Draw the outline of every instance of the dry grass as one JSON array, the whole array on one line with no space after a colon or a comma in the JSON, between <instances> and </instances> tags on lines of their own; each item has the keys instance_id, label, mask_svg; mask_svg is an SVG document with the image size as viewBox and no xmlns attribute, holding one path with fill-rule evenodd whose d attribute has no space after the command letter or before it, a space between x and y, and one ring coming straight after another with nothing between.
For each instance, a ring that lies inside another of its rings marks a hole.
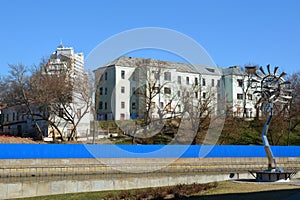
<instances>
[{"instance_id":1,"label":"dry grass","mask_svg":"<svg viewBox=\"0 0 300 200\"><path fill-rule=\"evenodd\" d=\"M201 199L214 200L218 199L227 200L241 199L252 200L256 200L261 199L266 200L281 199L285 199L298 193L300 193L300 186L291 185L287 183L281 183L283 184L275 183L259 183L233 182L230 181L226 182L219 182L218 187L212 190L205 192L200 196L194 196L189 199Z\"/></svg>"}]
</instances>

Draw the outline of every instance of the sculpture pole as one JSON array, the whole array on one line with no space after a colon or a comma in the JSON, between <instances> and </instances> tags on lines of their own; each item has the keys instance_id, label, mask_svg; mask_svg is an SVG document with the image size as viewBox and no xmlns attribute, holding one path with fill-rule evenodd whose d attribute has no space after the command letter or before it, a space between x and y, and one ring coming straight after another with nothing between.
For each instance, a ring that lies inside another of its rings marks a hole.
<instances>
[{"instance_id":1,"label":"sculpture pole","mask_svg":"<svg viewBox=\"0 0 300 200\"><path fill-rule=\"evenodd\" d=\"M267 104L269 113L267 120L264 125L262 132L262 139L265 151L267 155L268 159L268 169L271 170L276 169L276 160L271 149L268 141L267 136L269 125L273 115L273 103L269 103L268 106Z\"/></svg>"}]
</instances>

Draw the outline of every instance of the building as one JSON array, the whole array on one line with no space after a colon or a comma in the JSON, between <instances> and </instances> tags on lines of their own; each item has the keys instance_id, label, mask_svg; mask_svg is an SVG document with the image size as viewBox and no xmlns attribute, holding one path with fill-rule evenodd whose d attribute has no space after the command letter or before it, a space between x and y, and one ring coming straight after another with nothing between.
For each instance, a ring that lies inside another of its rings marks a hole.
<instances>
[{"instance_id":1,"label":"building","mask_svg":"<svg viewBox=\"0 0 300 200\"><path fill-rule=\"evenodd\" d=\"M41 69L43 74L51 75L63 73L68 73L67 77L72 79L67 83L71 83L70 91L71 97L67 108L67 112L74 120L75 124L77 124L76 129L74 127L70 122L65 120L62 116L59 109L59 114L53 114L53 111L50 115L51 120L56 124L65 137L69 135L71 131L76 130L76 136L87 136L90 132L90 122L93 118L91 111L90 113L91 105L87 104L81 93L78 89L82 83L80 80L88 80L89 78L88 74L84 72L84 57L83 53L75 53L73 47L64 47L63 45L59 45L56 50L56 51L51 54L47 63ZM36 120L42 129L44 137L49 135L47 134L54 132L53 128L48 124L47 120L43 120L38 117L29 115L26 105L21 104L2 108L2 123L3 132L13 135L21 135L24 133L29 133L34 136L37 130L34 126L33 120ZM48 108L42 107L46 110L39 110L39 103L31 103L32 111L35 115L47 112ZM61 109L64 113L63 109Z\"/></svg>"},{"instance_id":2,"label":"building","mask_svg":"<svg viewBox=\"0 0 300 200\"><path fill-rule=\"evenodd\" d=\"M223 69L211 66L194 65L176 62L161 61L152 59L135 58L131 57L122 56L95 70L94 71L97 90L95 96L96 118L99 120L125 120L139 118L145 118L148 114L150 118L171 117L183 112L187 106L185 102L195 102L199 100L203 101L210 98L210 104L216 112L220 111L218 105L222 104L233 110L243 107L243 102L239 101L241 97L239 87L240 79L245 77L241 69L235 68ZM252 101L247 101L252 106Z\"/></svg>"},{"instance_id":3,"label":"building","mask_svg":"<svg viewBox=\"0 0 300 200\"><path fill-rule=\"evenodd\" d=\"M1 108L1 121L2 125L1 128L3 133L13 135L11 136L27 137L31 137L35 138L38 136L37 133L38 132L35 123L36 122L39 126L43 134L43 136L47 136L48 134L48 126L46 122L39 117L37 116L32 116L27 112L26 105L22 104L18 105L10 106L5 106ZM30 106L33 113L38 113L40 112L37 107L33 104L30 105Z\"/></svg>"},{"instance_id":4,"label":"building","mask_svg":"<svg viewBox=\"0 0 300 200\"><path fill-rule=\"evenodd\" d=\"M47 64L43 70L48 73L54 73L69 72L72 77L76 78L76 76L80 76L85 73L84 72L84 54L82 53L75 53L73 48L71 47L65 47L61 44L60 44L55 51L51 54Z\"/></svg>"},{"instance_id":5,"label":"building","mask_svg":"<svg viewBox=\"0 0 300 200\"><path fill-rule=\"evenodd\" d=\"M71 78L73 86L72 97L72 103L68 111L70 115L74 116L76 122L82 115L82 117L79 123L76 128L77 136L85 136L89 134L90 130L90 122L93 116L90 111L88 114L83 115L82 114L85 109L89 109L86 104L82 97L82 91L76 90L77 86L81 84L80 80L89 79L88 74L84 72L84 53L75 53L73 47L64 47L61 43L54 52L50 56L49 60L47 64L43 70L45 73L52 74L58 74L62 72L68 73ZM71 130L73 128L71 124L64 122L60 116L55 116L55 119L60 126L59 126L61 130L64 134L64 136L67 136ZM49 126L49 132L53 130Z\"/></svg>"},{"instance_id":6,"label":"building","mask_svg":"<svg viewBox=\"0 0 300 200\"><path fill-rule=\"evenodd\" d=\"M223 79L225 87L224 88L224 96L226 99L226 104L227 112L234 116L241 117L254 117L256 114L256 106L257 98L253 94L254 90L250 86L250 75L241 70L239 66L234 66L221 70L223 70Z\"/></svg>"}]
</instances>

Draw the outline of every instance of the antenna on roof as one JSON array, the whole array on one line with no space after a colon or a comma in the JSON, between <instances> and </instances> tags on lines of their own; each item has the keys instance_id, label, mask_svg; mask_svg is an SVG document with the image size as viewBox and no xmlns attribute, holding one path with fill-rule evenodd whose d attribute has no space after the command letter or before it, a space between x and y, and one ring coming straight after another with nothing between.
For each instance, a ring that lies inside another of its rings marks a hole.
<instances>
[{"instance_id":1,"label":"antenna on roof","mask_svg":"<svg viewBox=\"0 0 300 200\"><path fill-rule=\"evenodd\" d=\"M60 46L59 44L58 48L63 48L62 39L60 39Z\"/></svg>"}]
</instances>

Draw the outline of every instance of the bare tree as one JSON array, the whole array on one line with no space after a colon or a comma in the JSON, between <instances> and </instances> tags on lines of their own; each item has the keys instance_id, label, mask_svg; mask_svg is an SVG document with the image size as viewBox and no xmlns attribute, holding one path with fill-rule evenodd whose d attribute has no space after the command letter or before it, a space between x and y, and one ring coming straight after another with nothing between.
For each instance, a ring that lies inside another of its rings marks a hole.
<instances>
[{"instance_id":1,"label":"bare tree","mask_svg":"<svg viewBox=\"0 0 300 200\"><path fill-rule=\"evenodd\" d=\"M251 84L252 78L253 77L256 70L258 66L255 65L253 66L246 65L244 68L245 73L244 74L242 82L243 98L243 118L245 118L247 113L246 107L247 103L248 95L251 95L249 92L251 88Z\"/></svg>"},{"instance_id":2,"label":"bare tree","mask_svg":"<svg viewBox=\"0 0 300 200\"><path fill-rule=\"evenodd\" d=\"M137 75L138 79L138 84L137 82L138 87L136 90L135 94L137 99L138 99L140 105L144 110L145 108L144 119L145 125L149 125L152 121L152 114L155 108L159 108L159 111L161 111L161 107L155 103L155 99L158 97L160 100L160 95L165 95L166 93L171 94L171 90L166 89L165 86L171 81L167 80L161 80L162 77L161 77L164 72L164 70L159 66L152 67L150 66L141 66L143 67L138 67L135 71L135 75ZM163 115L163 111L159 115Z\"/></svg>"},{"instance_id":3,"label":"bare tree","mask_svg":"<svg viewBox=\"0 0 300 200\"><path fill-rule=\"evenodd\" d=\"M11 87L10 93L11 95L16 97L14 101L12 102L15 104L21 104L21 103L25 104L25 105L28 110L28 112L36 127L38 131L38 138L42 140L43 134L43 133L39 125L35 116L36 113L34 111L32 107L35 100L31 98L29 93L31 88L30 87L30 83L29 79L28 70L24 65L20 64L18 65L9 65L10 69L9 74L10 72L9 78L8 76L9 84L12 88Z\"/></svg>"},{"instance_id":4,"label":"bare tree","mask_svg":"<svg viewBox=\"0 0 300 200\"><path fill-rule=\"evenodd\" d=\"M92 105L92 91L93 93L92 81L90 81L90 77L92 77L88 74L84 74L82 75L83 76L77 77L76 81L73 82L73 94L71 103L63 104L61 106L63 110L63 113L61 117L67 122L68 122L73 125L72 126L70 134L68 136L68 140L73 140L76 135L77 131L77 128L80 122L82 121L83 117L90 113L90 112Z\"/></svg>"},{"instance_id":5,"label":"bare tree","mask_svg":"<svg viewBox=\"0 0 300 200\"><path fill-rule=\"evenodd\" d=\"M215 96L216 94L212 91L210 90L204 91L201 85L194 85L191 90L185 91L186 95L188 93L190 95L187 95L182 99L183 105L183 112L181 113L188 113L192 129L192 133L194 138L193 143L193 144L200 143L202 138L200 134L203 130L207 129L208 124L207 121L209 121L211 115L215 110L214 108L216 100ZM184 116L181 117L184 118Z\"/></svg>"},{"instance_id":6,"label":"bare tree","mask_svg":"<svg viewBox=\"0 0 300 200\"><path fill-rule=\"evenodd\" d=\"M300 123L300 72L295 72L297 73L292 74L288 79L291 83L290 87L291 91L293 97L291 102L290 103L289 107L288 122L289 123L288 134L287 145L291 144L290 143L290 133L296 129L296 128Z\"/></svg>"},{"instance_id":7,"label":"bare tree","mask_svg":"<svg viewBox=\"0 0 300 200\"><path fill-rule=\"evenodd\" d=\"M38 138L43 138L43 133L37 121L41 120L48 124L53 130L53 134L58 133L63 141L64 139L64 130L68 128L69 129L68 140L73 139L76 135L78 125L86 114L90 111L92 103L92 87L89 75L87 74L83 74L75 78L68 70L59 71L58 73L45 70L46 68L47 62L42 62L39 68L32 69L30 70L23 65L10 65L10 75L0 81L3 95L1 97L2 104L11 105L25 105L26 108L24 112L30 116L34 123L38 133Z\"/></svg>"},{"instance_id":8,"label":"bare tree","mask_svg":"<svg viewBox=\"0 0 300 200\"><path fill-rule=\"evenodd\" d=\"M30 92L31 98L35 100L35 104L39 107L40 112L36 114L48 123L53 129L53 134L58 133L63 141L63 136L62 129L60 128L63 123L66 127L66 122L62 120L56 120L61 119L60 116L62 116L62 106L68 104L72 101L72 86L71 81L66 73L50 73L37 69L32 74L30 81Z\"/></svg>"},{"instance_id":9,"label":"bare tree","mask_svg":"<svg viewBox=\"0 0 300 200\"><path fill-rule=\"evenodd\" d=\"M79 75L75 77L67 70L53 73L48 71L37 71L32 78L32 87L36 91L32 92L37 100L38 98L42 108L47 110L47 114L43 118L48 121L49 125L53 127L60 135L63 139L63 133L65 128L69 128L69 132L67 136L68 140L73 140L77 132L77 128L83 117L87 115L90 111L92 104L92 82L89 74L85 73ZM42 69L46 69L43 66Z\"/></svg>"}]
</instances>

